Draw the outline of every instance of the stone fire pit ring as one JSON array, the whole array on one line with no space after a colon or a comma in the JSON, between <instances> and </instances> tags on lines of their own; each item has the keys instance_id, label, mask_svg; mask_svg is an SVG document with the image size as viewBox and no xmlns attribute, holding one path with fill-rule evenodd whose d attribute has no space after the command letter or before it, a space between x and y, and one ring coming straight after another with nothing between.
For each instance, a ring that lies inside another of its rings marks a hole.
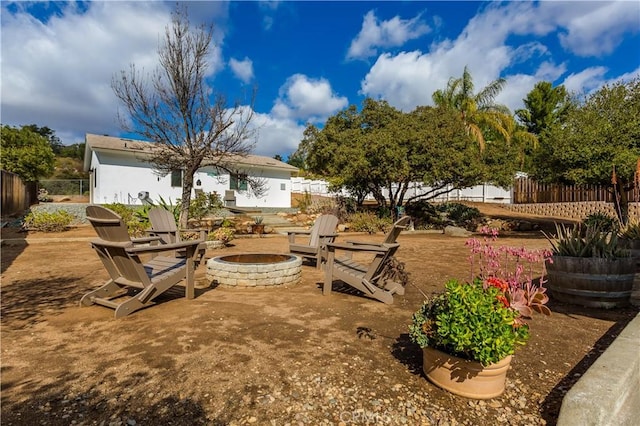
<instances>
[{"instance_id":1,"label":"stone fire pit ring","mask_svg":"<svg viewBox=\"0 0 640 426\"><path fill-rule=\"evenodd\" d=\"M220 256L212 258L207 261L207 277L212 284L233 287L270 287L297 283L301 278L302 259L298 256L287 254L259 253L245 253Z\"/></svg>"}]
</instances>

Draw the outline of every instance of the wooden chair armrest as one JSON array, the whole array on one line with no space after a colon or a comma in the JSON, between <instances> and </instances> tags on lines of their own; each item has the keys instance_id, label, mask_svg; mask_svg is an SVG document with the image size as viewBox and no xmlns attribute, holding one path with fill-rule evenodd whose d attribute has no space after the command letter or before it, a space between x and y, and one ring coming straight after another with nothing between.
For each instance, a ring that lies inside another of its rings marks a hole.
<instances>
[{"instance_id":1,"label":"wooden chair armrest","mask_svg":"<svg viewBox=\"0 0 640 426\"><path fill-rule=\"evenodd\" d=\"M398 247L399 243L389 244L372 245L358 244L357 245L342 243L327 243L326 246L329 251L341 250L352 251L375 252L385 252L394 247Z\"/></svg>"},{"instance_id":2,"label":"wooden chair armrest","mask_svg":"<svg viewBox=\"0 0 640 426\"><path fill-rule=\"evenodd\" d=\"M150 236L146 237L132 238L131 241L135 244L141 244L148 243L156 241L162 241L162 238L159 236Z\"/></svg>"},{"instance_id":3,"label":"wooden chair armrest","mask_svg":"<svg viewBox=\"0 0 640 426\"><path fill-rule=\"evenodd\" d=\"M291 230L286 232L290 235L292 234L295 235L295 234L306 235L310 235L312 231L308 230Z\"/></svg>"},{"instance_id":4,"label":"wooden chair armrest","mask_svg":"<svg viewBox=\"0 0 640 426\"><path fill-rule=\"evenodd\" d=\"M378 246L382 246L383 243L372 242L364 241L346 240L345 243L357 245L367 245Z\"/></svg>"},{"instance_id":5,"label":"wooden chair armrest","mask_svg":"<svg viewBox=\"0 0 640 426\"><path fill-rule=\"evenodd\" d=\"M129 253L152 253L185 248L196 247L200 244L204 242L204 240L190 240L188 241L183 241L169 244L157 245L153 246L135 247L127 247L126 250Z\"/></svg>"}]
</instances>

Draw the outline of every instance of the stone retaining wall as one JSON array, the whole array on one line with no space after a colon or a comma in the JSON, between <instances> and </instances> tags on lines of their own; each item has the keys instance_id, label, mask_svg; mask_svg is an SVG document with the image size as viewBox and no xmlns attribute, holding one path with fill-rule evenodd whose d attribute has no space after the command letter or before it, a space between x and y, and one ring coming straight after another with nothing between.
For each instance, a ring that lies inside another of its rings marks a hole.
<instances>
[{"instance_id":1,"label":"stone retaining wall","mask_svg":"<svg viewBox=\"0 0 640 426\"><path fill-rule=\"evenodd\" d=\"M507 204L503 206L507 209L515 212L543 216L557 217L577 220L582 220L592 213L603 213L613 217L617 217L612 203L602 202L574 202L572 203L546 203L524 204ZM636 219L640 218L640 203L629 203L629 216Z\"/></svg>"}]
</instances>

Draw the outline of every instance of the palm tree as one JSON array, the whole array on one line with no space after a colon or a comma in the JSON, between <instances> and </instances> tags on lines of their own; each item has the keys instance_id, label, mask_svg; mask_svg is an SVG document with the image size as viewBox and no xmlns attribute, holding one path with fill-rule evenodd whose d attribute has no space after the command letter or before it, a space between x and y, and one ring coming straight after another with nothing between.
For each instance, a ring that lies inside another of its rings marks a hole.
<instances>
[{"instance_id":1,"label":"palm tree","mask_svg":"<svg viewBox=\"0 0 640 426\"><path fill-rule=\"evenodd\" d=\"M485 146L485 132L491 132L492 136L503 140L509 144L512 137L517 133L518 138L530 140L535 146L538 142L534 135L521 135L521 131L517 130L515 121L508 107L493 102L495 98L505 86L506 80L502 78L493 81L475 95L472 77L465 65L462 77L449 79L446 89L433 92L432 98L436 106L453 109L460 112L467 128L468 132L478 143L482 151Z\"/></svg>"}]
</instances>

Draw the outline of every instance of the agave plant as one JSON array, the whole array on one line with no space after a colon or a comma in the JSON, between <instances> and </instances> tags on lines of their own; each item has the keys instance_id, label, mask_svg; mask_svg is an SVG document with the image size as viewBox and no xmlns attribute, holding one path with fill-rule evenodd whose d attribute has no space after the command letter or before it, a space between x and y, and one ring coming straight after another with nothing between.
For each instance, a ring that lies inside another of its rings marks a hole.
<instances>
[{"instance_id":1,"label":"agave plant","mask_svg":"<svg viewBox=\"0 0 640 426\"><path fill-rule=\"evenodd\" d=\"M619 237L628 240L640 240L640 221L634 220L635 221L630 221L624 226L620 230Z\"/></svg>"},{"instance_id":2,"label":"agave plant","mask_svg":"<svg viewBox=\"0 0 640 426\"><path fill-rule=\"evenodd\" d=\"M578 257L592 257L613 259L623 257L629 257L629 252L618 246L618 237L616 233L603 231L597 227L592 227L588 226L584 227L580 225L570 226L556 223L556 235L550 235L543 233L552 246L552 253L557 256Z\"/></svg>"}]
</instances>

